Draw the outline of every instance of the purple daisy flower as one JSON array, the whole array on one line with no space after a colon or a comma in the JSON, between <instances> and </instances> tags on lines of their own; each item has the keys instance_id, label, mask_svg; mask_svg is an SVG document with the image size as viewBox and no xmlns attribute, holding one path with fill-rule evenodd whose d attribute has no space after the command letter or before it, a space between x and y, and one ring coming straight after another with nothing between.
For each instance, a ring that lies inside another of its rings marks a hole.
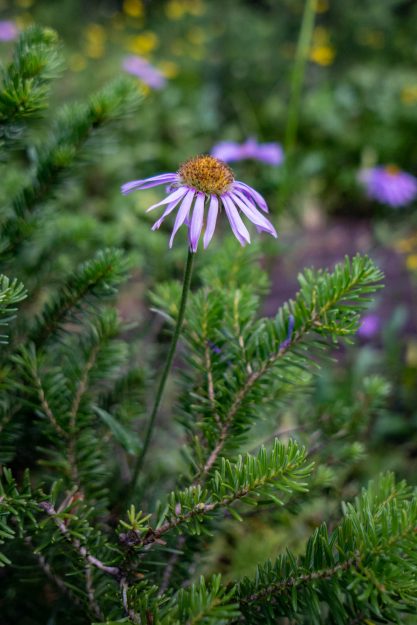
<instances>
[{"instance_id":1,"label":"purple daisy flower","mask_svg":"<svg viewBox=\"0 0 417 625\"><path fill-rule=\"evenodd\" d=\"M211 152L213 156L226 162L237 161L247 159L254 159L272 165L279 165L283 162L284 156L283 150L280 144L276 143L258 143L254 138L250 138L241 144L227 141L221 142L215 145Z\"/></svg>"},{"instance_id":2,"label":"purple daisy flower","mask_svg":"<svg viewBox=\"0 0 417 625\"><path fill-rule=\"evenodd\" d=\"M176 173L161 174L150 178L128 182L121 187L122 193L127 194L133 191L145 189L159 185L168 185L168 197L147 209L148 212L162 205L167 205L161 217L154 223L152 230L158 229L168 215L177 209L174 225L169 244L171 248L176 233L183 224L187 225L190 248L192 252L196 252L200 236L204 226L204 249L208 246L213 236L219 212L224 210L234 234L243 247L250 242L250 235L241 217L240 212L244 214L256 227L258 231L264 231L277 238L276 230L258 209L268 213L267 203L258 192L243 182L236 181L230 168L223 162L209 155L202 155L193 158L184 163Z\"/></svg>"},{"instance_id":3,"label":"purple daisy flower","mask_svg":"<svg viewBox=\"0 0 417 625\"><path fill-rule=\"evenodd\" d=\"M386 204L392 207L398 207L406 205L412 202L417 197L417 178L393 165L386 166L378 166L363 170L359 176L360 181L365 185L368 197L376 200L381 203Z\"/></svg>"},{"instance_id":4,"label":"purple daisy flower","mask_svg":"<svg viewBox=\"0 0 417 625\"><path fill-rule=\"evenodd\" d=\"M0 20L0 41L10 41L16 39L18 35L18 29L16 25L13 21L7 20Z\"/></svg>"},{"instance_id":5,"label":"purple daisy flower","mask_svg":"<svg viewBox=\"0 0 417 625\"><path fill-rule=\"evenodd\" d=\"M157 69L147 60L139 56L132 55L125 58L122 64L124 70L142 80L145 84L154 89L160 89L165 86L166 80L162 73Z\"/></svg>"}]
</instances>

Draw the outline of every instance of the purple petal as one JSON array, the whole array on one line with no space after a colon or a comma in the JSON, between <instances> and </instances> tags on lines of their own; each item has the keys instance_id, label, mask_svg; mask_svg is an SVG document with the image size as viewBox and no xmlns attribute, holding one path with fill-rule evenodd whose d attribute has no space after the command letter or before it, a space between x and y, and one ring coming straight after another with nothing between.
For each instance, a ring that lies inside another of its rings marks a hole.
<instances>
[{"instance_id":1,"label":"purple petal","mask_svg":"<svg viewBox=\"0 0 417 625\"><path fill-rule=\"evenodd\" d=\"M121 190L123 194L127 194L135 190L144 189L160 185L174 182L177 178L177 174L173 173L168 173L141 180L137 180L126 183L122 185Z\"/></svg>"},{"instance_id":2,"label":"purple petal","mask_svg":"<svg viewBox=\"0 0 417 625\"><path fill-rule=\"evenodd\" d=\"M256 158L260 161L264 162L271 165L279 165L283 162L284 158L284 154L282 148L279 144L275 143L264 143L257 146Z\"/></svg>"},{"instance_id":3,"label":"purple petal","mask_svg":"<svg viewBox=\"0 0 417 625\"><path fill-rule=\"evenodd\" d=\"M238 160L241 158L241 147L238 143L226 141L224 141L215 145L212 150L211 153L214 157L227 162Z\"/></svg>"},{"instance_id":4,"label":"purple petal","mask_svg":"<svg viewBox=\"0 0 417 625\"><path fill-rule=\"evenodd\" d=\"M243 247L246 243L250 243L250 236L248 231L242 220L239 215L238 211L230 198L227 194L221 195L221 197L225 210L227 216L231 227L234 234Z\"/></svg>"},{"instance_id":5,"label":"purple petal","mask_svg":"<svg viewBox=\"0 0 417 625\"><path fill-rule=\"evenodd\" d=\"M169 244L170 249L173 243L174 237L178 230L188 218L189 213L192 202L195 196L194 190L189 190L185 196L182 201L175 220L173 230L170 239Z\"/></svg>"},{"instance_id":6,"label":"purple petal","mask_svg":"<svg viewBox=\"0 0 417 625\"><path fill-rule=\"evenodd\" d=\"M169 214L177 207L179 200L175 200L169 204L168 205L161 217L153 224L152 229L153 231L159 229L162 223Z\"/></svg>"},{"instance_id":7,"label":"purple petal","mask_svg":"<svg viewBox=\"0 0 417 625\"><path fill-rule=\"evenodd\" d=\"M189 240L192 253L197 251L198 243L202 228L203 224L204 211L205 195L202 193L198 193L196 201L194 207L191 219L191 223L189 231Z\"/></svg>"},{"instance_id":8,"label":"purple petal","mask_svg":"<svg viewBox=\"0 0 417 625\"><path fill-rule=\"evenodd\" d=\"M257 227L261 231L267 232L276 238L277 234L275 229L271 223L262 215L254 205L250 203L248 199L244 195L237 191L229 193L232 199L239 207L242 211Z\"/></svg>"},{"instance_id":9,"label":"purple petal","mask_svg":"<svg viewBox=\"0 0 417 625\"><path fill-rule=\"evenodd\" d=\"M176 200L178 201L181 198L189 191L188 187L186 187L182 186L169 195L163 200L155 204L148 208L146 212L148 212L159 206L164 204L168 204Z\"/></svg>"},{"instance_id":10,"label":"purple petal","mask_svg":"<svg viewBox=\"0 0 417 625\"><path fill-rule=\"evenodd\" d=\"M232 188L236 188L240 190L250 199L254 200L258 205L264 212L269 212L269 210L265 200L257 191L245 183L239 181L235 181Z\"/></svg>"},{"instance_id":11,"label":"purple petal","mask_svg":"<svg viewBox=\"0 0 417 625\"><path fill-rule=\"evenodd\" d=\"M208 213L206 227L204 237L204 248L207 248L213 236L215 229L218 212L219 205L219 201L217 196L213 195L211 198Z\"/></svg>"},{"instance_id":12,"label":"purple petal","mask_svg":"<svg viewBox=\"0 0 417 625\"><path fill-rule=\"evenodd\" d=\"M142 80L144 83L153 88L158 89L162 88L166 82L164 75L156 68L150 64L148 60L141 57L132 55L127 57L123 61L122 66L124 70Z\"/></svg>"}]
</instances>

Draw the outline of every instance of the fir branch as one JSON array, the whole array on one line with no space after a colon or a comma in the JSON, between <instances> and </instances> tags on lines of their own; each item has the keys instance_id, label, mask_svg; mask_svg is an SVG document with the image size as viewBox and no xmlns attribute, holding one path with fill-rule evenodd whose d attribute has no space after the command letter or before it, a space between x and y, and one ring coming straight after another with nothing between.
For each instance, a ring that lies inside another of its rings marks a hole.
<instances>
[{"instance_id":1,"label":"fir branch","mask_svg":"<svg viewBox=\"0 0 417 625\"><path fill-rule=\"evenodd\" d=\"M297 350L310 334L330 336L335 343L340 337L346 337L357 330L358 314L368 301L368 295L380 287L376 283L381 280L382 275L369 258L358 255L351 262L347 257L344 263L337 264L332 273L307 271L299 277L301 288L294 301L290 301L279 310L274 320L261 319L254 327L250 325L247 331L248 339L245 344L239 324L237 326L237 348L234 360L235 376L231 371L227 378L235 387L234 395L226 406L222 405L221 425L218 429L217 437L204 464L195 477L195 481L199 482L209 473L226 444L230 435L241 433L250 423L251 407L257 395L252 395L268 375L284 376L305 369L311 356ZM246 355L242 365L242 344ZM252 363L249 370L246 364L248 360ZM279 369L280 365L283 370L281 375Z\"/></svg>"},{"instance_id":2,"label":"fir branch","mask_svg":"<svg viewBox=\"0 0 417 625\"><path fill-rule=\"evenodd\" d=\"M276 593L284 592L304 584L309 584L318 580L329 580L352 567L358 567L360 563L360 557L358 552L355 555L343 562L327 568L322 569L306 574L301 574L298 576L291 576L285 579L271 583L271 584L250 595L241 597L241 604L247 604L257 602Z\"/></svg>"},{"instance_id":3,"label":"fir branch","mask_svg":"<svg viewBox=\"0 0 417 625\"><path fill-rule=\"evenodd\" d=\"M16 279L11 280L6 276L0 273L0 326L6 326L15 318L15 314L17 310L16 305L26 298L27 293L22 283L21 283ZM3 335L0 335L0 343L7 343L7 336Z\"/></svg>"},{"instance_id":4,"label":"fir branch","mask_svg":"<svg viewBox=\"0 0 417 625\"><path fill-rule=\"evenodd\" d=\"M81 490L80 478L77 466L76 454L77 434L76 422L81 400L88 387L88 380L90 372L94 365L101 346L102 344L98 343L92 346L91 352L83 368L76 392L74 396L69 415L69 431L68 436L69 440L68 447L68 455L69 463L71 468L72 478L75 484L77 484L78 490Z\"/></svg>"},{"instance_id":5,"label":"fir branch","mask_svg":"<svg viewBox=\"0 0 417 625\"><path fill-rule=\"evenodd\" d=\"M79 597L74 593L71 590L65 583L63 579L54 571L42 553L37 552L32 540L31 536L26 536L24 540L25 544L29 547L33 556L36 560L40 568L48 579L53 582L56 587L64 594L68 596L71 601L76 605L80 607L82 603Z\"/></svg>"},{"instance_id":6,"label":"fir branch","mask_svg":"<svg viewBox=\"0 0 417 625\"><path fill-rule=\"evenodd\" d=\"M168 502L158 520L156 528L141 529L141 534L130 532L127 544L142 547L156 543L168 532L181 525L187 525L190 534L198 534L201 530L200 526L204 517L220 508L226 508L232 511L230 507L235 501L248 500L253 505L259 497L271 500L282 505L282 501L275 495L276 490L289 494L295 491L302 492L306 490L304 481L311 471L312 465L306 465L306 451L291 440L286 446L277 440L269 453L262 447L256 456L248 455L239 457L235 464L223 458L221 467L203 489L199 485L190 487L185 490L171 493Z\"/></svg>"},{"instance_id":7,"label":"fir branch","mask_svg":"<svg viewBox=\"0 0 417 625\"><path fill-rule=\"evenodd\" d=\"M138 92L133 82L128 79L120 79L92 97L86 104L68 106L61 113L54 133L51 140L40 148L37 154L37 163L36 170L29 184L20 191L13 201L13 216L8 219L3 226L3 235L6 240L6 254L16 253L18 247L29 235L33 227L33 212L55 196L63 179L80 159L80 153L87 143L105 126L129 114L137 107L139 100Z\"/></svg>"},{"instance_id":8,"label":"fir branch","mask_svg":"<svg viewBox=\"0 0 417 625\"><path fill-rule=\"evenodd\" d=\"M128 594L129 586L126 578L122 577L120 581L120 587L122 599L122 603L126 614L133 623L140 625L142 621L139 615L130 607Z\"/></svg>"},{"instance_id":9,"label":"fir branch","mask_svg":"<svg viewBox=\"0 0 417 625\"><path fill-rule=\"evenodd\" d=\"M99 606L96 599L95 594L93 582L92 567L87 564L85 568L86 586L87 595L90 608L92 613L99 619L104 620L104 615Z\"/></svg>"},{"instance_id":10,"label":"fir branch","mask_svg":"<svg viewBox=\"0 0 417 625\"><path fill-rule=\"evenodd\" d=\"M0 89L0 138L11 140L19 136L24 119L36 116L47 107L47 99L50 81L57 76L61 65L61 61L58 49L58 39L56 33L51 29L32 26L21 34L15 48L12 62L3 72L3 77Z\"/></svg>"},{"instance_id":11,"label":"fir branch","mask_svg":"<svg viewBox=\"0 0 417 625\"><path fill-rule=\"evenodd\" d=\"M308 541L305 554L296 559L290 552L277 558L274 564L269 562L258 568L255 580L246 579L239 583L237 594L244 617L251 622L251 615L256 614L258 618L265 616L265 623L275 623L278 617L296 618L300 615L310 614L311 621L320 619L322 602L326 603L330 612L338 616L339 622L347 622L359 614L371 619L377 614L384 614L385 618L396 622L402 610L416 609L417 579L416 575L417 553L415 538L417 531L417 495L403 482L396 484L392 474L387 474L375 482L371 482L353 504L344 505L344 518L330 536L324 523ZM355 614L350 611L351 605L355 605Z\"/></svg>"},{"instance_id":12,"label":"fir branch","mask_svg":"<svg viewBox=\"0 0 417 625\"><path fill-rule=\"evenodd\" d=\"M48 514L52 519L62 535L73 547L83 560L84 559L88 564L113 577L119 578L121 573L119 567L108 566L89 552L85 546L81 544L80 540L72 534L51 503L47 501L39 502L39 508Z\"/></svg>"},{"instance_id":13,"label":"fir branch","mask_svg":"<svg viewBox=\"0 0 417 625\"><path fill-rule=\"evenodd\" d=\"M127 264L126 259L120 250L108 248L97 253L95 257L81 265L79 269L69 277L51 303L48 303L36 321L28 339L38 347L44 344L50 336L60 329L68 321L76 320L75 315L81 310L85 310L97 300L114 295L117 286L126 278L127 270Z\"/></svg>"},{"instance_id":14,"label":"fir branch","mask_svg":"<svg viewBox=\"0 0 417 625\"><path fill-rule=\"evenodd\" d=\"M32 375L33 380L43 412L47 417L58 435L64 439L68 438L69 436L68 432L63 429L59 424L48 402L38 370L38 363L35 352L33 350L33 356L30 360L30 364L32 365L29 370Z\"/></svg>"}]
</instances>

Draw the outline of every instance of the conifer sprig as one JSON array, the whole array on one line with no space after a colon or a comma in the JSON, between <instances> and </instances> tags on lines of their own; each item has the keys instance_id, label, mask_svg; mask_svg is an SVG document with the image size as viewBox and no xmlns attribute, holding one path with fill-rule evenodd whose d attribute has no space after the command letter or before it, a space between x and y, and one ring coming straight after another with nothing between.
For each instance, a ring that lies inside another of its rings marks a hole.
<instances>
[{"instance_id":1,"label":"conifer sprig","mask_svg":"<svg viewBox=\"0 0 417 625\"><path fill-rule=\"evenodd\" d=\"M128 262L121 250L109 248L97 253L95 257L81 265L79 269L70 276L50 303L47 303L43 311L36 321L30 333L29 338L38 348L53 334L61 329L67 321L76 322L79 315L100 300L114 295L118 286L127 276Z\"/></svg>"},{"instance_id":2,"label":"conifer sprig","mask_svg":"<svg viewBox=\"0 0 417 625\"><path fill-rule=\"evenodd\" d=\"M68 105L60 114L49 141L38 148L35 154L35 171L30 181L17 195L12 202L13 214L3 225L6 255L15 252L22 241L28 237L36 226L35 211L58 193L59 187L64 178L85 155L85 149L102 128L119 120L131 112L139 103L139 94L133 82L127 79L120 79L93 96L87 103Z\"/></svg>"},{"instance_id":3,"label":"conifer sprig","mask_svg":"<svg viewBox=\"0 0 417 625\"><path fill-rule=\"evenodd\" d=\"M156 526L147 528L141 527L140 533L130 533L128 537L123 534L123 540L128 539L129 545L144 546L157 542L167 532L185 525L188 533L197 534L201 532L205 517L220 508L230 511L231 514L240 518L232 505L239 500L255 506L259 500L270 500L283 506L283 502L276 493L280 492L288 495L294 492L306 492L306 479L311 472L312 466L306 462L306 450L292 440L286 445L276 440L270 451L262 447L256 456L249 454L239 456L235 464L224 458L220 467L203 488L199 485L194 485L184 490L172 492L166 504L158 515Z\"/></svg>"},{"instance_id":4,"label":"conifer sprig","mask_svg":"<svg viewBox=\"0 0 417 625\"><path fill-rule=\"evenodd\" d=\"M288 552L273 563L269 562L258 568L255 579L246 579L239 584L237 594L245 621L251 622L255 614L267 624L276 622L276 618L283 617L297 620L308 613L311 623L321 623L324 603L336 623L346 623L360 614L363 622L383 616L393 622L398 622L402 611L416 610L417 604L417 548L416 544L417 522L417 499L415 491L404 482L396 483L393 474L389 473L370 483L354 503L344 505L344 519L330 535L325 524L318 528L309 541L303 556L297 558Z\"/></svg>"},{"instance_id":5,"label":"conifer sprig","mask_svg":"<svg viewBox=\"0 0 417 625\"><path fill-rule=\"evenodd\" d=\"M57 34L52 30L32 26L21 33L15 48L12 62L2 72L2 83L0 89L0 139L12 139L20 136L22 125L25 119L37 115L46 108L50 82L58 75L61 64Z\"/></svg>"},{"instance_id":6,"label":"conifer sprig","mask_svg":"<svg viewBox=\"0 0 417 625\"><path fill-rule=\"evenodd\" d=\"M0 275L0 326L7 326L15 317L17 309L16 305L26 298L27 294L23 284L16 279L10 280L6 275ZM0 335L0 343L4 343L7 342L7 335Z\"/></svg>"},{"instance_id":7,"label":"conifer sprig","mask_svg":"<svg viewBox=\"0 0 417 625\"><path fill-rule=\"evenodd\" d=\"M354 259L337 264L332 272L307 270L299 278L301 288L295 298L280 308L274 319L265 318L257 319L258 298L246 283L235 289L223 285L220 276L224 268L220 258L217 279L212 270L208 276L209 281L191 298L184 333L188 348L187 361L195 374L191 379L187 371L183 377L187 390L181 401L181 420L189 431L194 465L197 469L193 479L199 481L209 474L220 456L242 444L242 438L274 396L275 403L296 389L299 390L310 381L311 372L326 355L329 343L336 344L341 341L350 341L349 337L357 331L360 313L368 303L370 295L379 288L383 275L369 258L358 255ZM175 315L169 289L157 291L155 302L171 315Z\"/></svg>"}]
</instances>

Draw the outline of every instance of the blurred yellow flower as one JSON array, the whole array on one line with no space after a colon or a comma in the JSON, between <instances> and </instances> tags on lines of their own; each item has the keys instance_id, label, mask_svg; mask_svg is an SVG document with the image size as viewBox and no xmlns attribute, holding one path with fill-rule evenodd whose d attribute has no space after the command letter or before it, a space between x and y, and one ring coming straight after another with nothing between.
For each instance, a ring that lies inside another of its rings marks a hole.
<instances>
[{"instance_id":1,"label":"blurred yellow flower","mask_svg":"<svg viewBox=\"0 0 417 625\"><path fill-rule=\"evenodd\" d=\"M172 20L178 20L182 18L187 12L187 8L185 3L180 0L170 0L165 7L165 12L168 18Z\"/></svg>"},{"instance_id":2,"label":"blurred yellow flower","mask_svg":"<svg viewBox=\"0 0 417 625\"><path fill-rule=\"evenodd\" d=\"M175 63L171 61L164 61L159 64L160 68L166 78L173 78L177 76L179 72L179 66Z\"/></svg>"},{"instance_id":3,"label":"blurred yellow flower","mask_svg":"<svg viewBox=\"0 0 417 625\"><path fill-rule=\"evenodd\" d=\"M86 60L84 56L80 54L74 54L70 56L69 61L69 67L71 71L78 72L84 70L86 66Z\"/></svg>"},{"instance_id":4,"label":"blurred yellow flower","mask_svg":"<svg viewBox=\"0 0 417 625\"><path fill-rule=\"evenodd\" d=\"M128 49L132 52L139 55L146 55L153 51L157 47L159 43L159 39L157 35L153 32L149 31L144 31L139 35L132 37L129 41Z\"/></svg>"},{"instance_id":5,"label":"blurred yellow flower","mask_svg":"<svg viewBox=\"0 0 417 625\"><path fill-rule=\"evenodd\" d=\"M189 11L191 15L198 16L204 14L206 8L202 0L189 0L188 4L189 6Z\"/></svg>"},{"instance_id":6,"label":"blurred yellow flower","mask_svg":"<svg viewBox=\"0 0 417 625\"><path fill-rule=\"evenodd\" d=\"M144 8L142 0L124 0L123 5L123 12L127 15L131 17L142 17L144 14Z\"/></svg>"},{"instance_id":7,"label":"blurred yellow flower","mask_svg":"<svg viewBox=\"0 0 417 625\"><path fill-rule=\"evenodd\" d=\"M318 13L323 13L329 10L329 1L327 0L317 0L316 3L315 11Z\"/></svg>"},{"instance_id":8,"label":"blurred yellow flower","mask_svg":"<svg viewBox=\"0 0 417 625\"><path fill-rule=\"evenodd\" d=\"M404 87L401 92L401 101L406 104L413 104L417 102L417 84L413 84L415 85L409 85Z\"/></svg>"},{"instance_id":9,"label":"blurred yellow flower","mask_svg":"<svg viewBox=\"0 0 417 625\"><path fill-rule=\"evenodd\" d=\"M88 25L85 31L85 35L86 41L85 51L88 56L92 58L99 58L103 56L105 50L104 46L106 38L106 33L105 29L101 26L93 23Z\"/></svg>"},{"instance_id":10,"label":"blurred yellow flower","mask_svg":"<svg viewBox=\"0 0 417 625\"><path fill-rule=\"evenodd\" d=\"M415 253L407 256L406 261L406 267L411 271L416 271L417 269L417 254Z\"/></svg>"},{"instance_id":11,"label":"blurred yellow flower","mask_svg":"<svg viewBox=\"0 0 417 625\"><path fill-rule=\"evenodd\" d=\"M205 11L205 6L202 0L169 0L165 6L165 12L168 18L172 20L179 20L185 16L188 13L194 16L202 15Z\"/></svg>"},{"instance_id":12,"label":"blurred yellow flower","mask_svg":"<svg viewBox=\"0 0 417 625\"><path fill-rule=\"evenodd\" d=\"M309 59L313 62L322 66L326 66L330 65L333 61L335 56L335 51L333 47L329 45L318 45L312 47L310 51Z\"/></svg>"},{"instance_id":13,"label":"blurred yellow flower","mask_svg":"<svg viewBox=\"0 0 417 625\"><path fill-rule=\"evenodd\" d=\"M333 62L335 55L335 48L331 45L329 33L324 27L315 27L313 34L312 43L310 51L309 58L311 61L323 66L329 65Z\"/></svg>"},{"instance_id":14,"label":"blurred yellow flower","mask_svg":"<svg viewBox=\"0 0 417 625\"><path fill-rule=\"evenodd\" d=\"M33 4L34 0L15 0L15 4L20 7L25 9L30 8Z\"/></svg>"}]
</instances>

